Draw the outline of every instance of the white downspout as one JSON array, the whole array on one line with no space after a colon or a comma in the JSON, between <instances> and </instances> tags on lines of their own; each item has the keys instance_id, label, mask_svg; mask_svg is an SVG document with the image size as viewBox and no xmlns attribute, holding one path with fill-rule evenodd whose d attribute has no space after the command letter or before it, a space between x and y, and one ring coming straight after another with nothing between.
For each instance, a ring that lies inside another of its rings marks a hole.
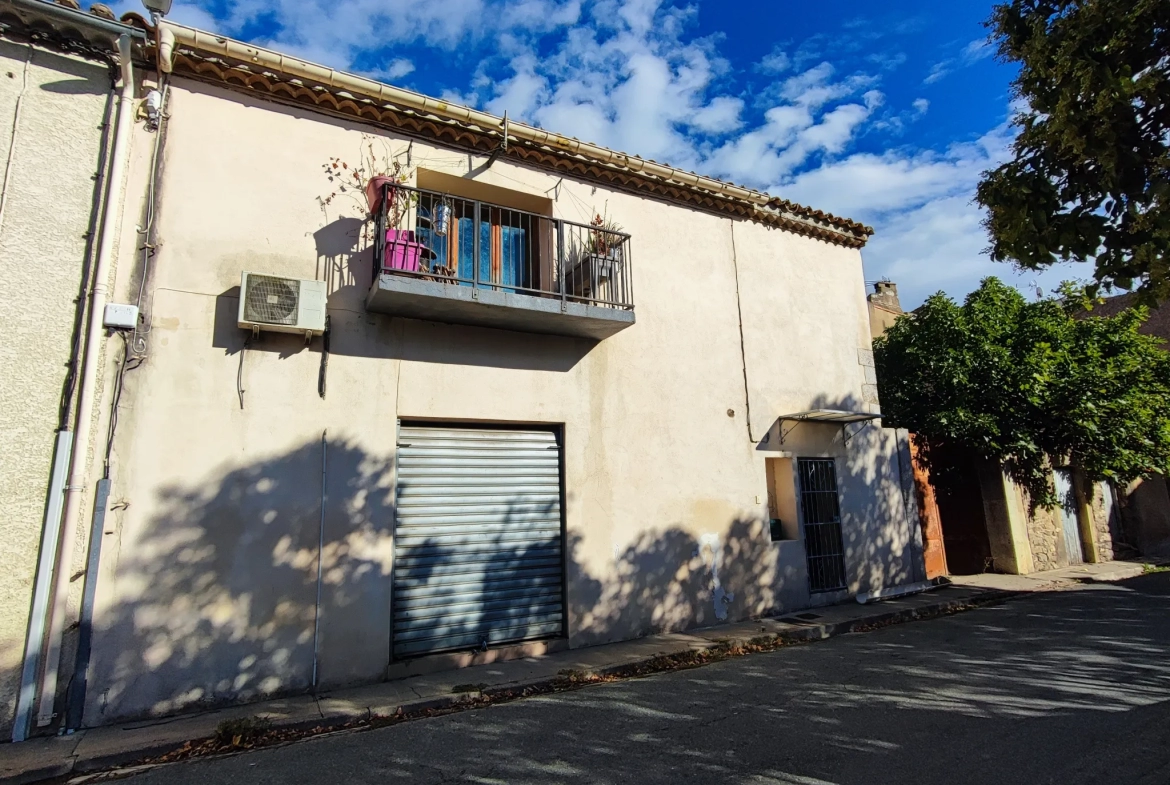
<instances>
[{"instance_id":1,"label":"white downspout","mask_svg":"<svg viewBox=\"0 0 1170 785\"><path fill-rule=\"evenodd\" d=\"M94 390L103 342L103 313L107 298L107 280L116 237L115 231L123 206L123 183L129 137L133 124L134 79L131 58L131 36L123 34L117 39L122 78L109 176L106 185L100 240L94 271L89 319L79 392L73 452L65 495L61 544L55 570L55 589L42 676L37 725L43 727L53 721L63 634L65 629L75 543L86 476L94 402Z\"/></svg>"}]
</instances>

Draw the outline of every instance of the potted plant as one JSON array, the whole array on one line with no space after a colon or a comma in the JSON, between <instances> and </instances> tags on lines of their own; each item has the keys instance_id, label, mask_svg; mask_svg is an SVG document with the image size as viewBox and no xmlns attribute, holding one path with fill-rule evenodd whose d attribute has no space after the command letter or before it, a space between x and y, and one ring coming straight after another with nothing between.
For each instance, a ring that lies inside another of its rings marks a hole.
<instances>
[{"instance_id":1,"label":"potted plant","mask_svg":"<svg viewBox=\"0 0 1170 785\"><path fill-rule=\"evenodd\" d=\"M363 135L364 145L359 165L351 167L345 160L334 157L322 166L334 191L325 197L318 197L323 208L342 195L367 210L363 235L369 242L372 219L385 209L385 238L379 238L384 244L383 269L419 273L421 259L427 251L417 240L414 229L397 228L410 218L410 209L416 202L412 192L396 187L406 183L412 172L387 150L379 157L374 146L375 136ZM382 204L385 193L387 204Z\"/></svg>"},{"instance_id":2,"label":"potted plant","mask_svg":"<svg viewBox=\"0 0 1170 785\"><path fill-rule=\"evenodd\" d=\"M612 281L621 276L623 260L623 245L625 238L620 234L623 228L612 219L596 213L591 221L582 252L577 253L571 277L576 295L610 302L613 291Z\"/></svg>"},{"instance_id":3,"label":"potted plant","mask_svg":"<svg viewBox=\"0 0 1170 785\"><path fill-rule=\"evenodd\" d=\"M610 218L597 214L589 223L593 228L589 233L586 245L587 253L600 259L616 260L623 239L620 235L622 227Z\"/></svg>"}]
</instances>

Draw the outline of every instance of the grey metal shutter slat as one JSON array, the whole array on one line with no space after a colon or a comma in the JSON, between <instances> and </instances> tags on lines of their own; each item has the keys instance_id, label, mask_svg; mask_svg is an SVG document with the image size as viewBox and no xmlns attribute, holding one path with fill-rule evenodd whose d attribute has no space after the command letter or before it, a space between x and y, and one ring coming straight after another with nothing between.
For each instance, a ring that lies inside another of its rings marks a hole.
<instances>
[{"instance_id":1,"label":"grey metal shutter slat","mask_svg":"<svg viewBox=\"0 0 1170 785\"><path fill-rule=\"evenodd\" d=\"M420 598L414 598L395 612L395 616L415 618L438 615L448 611L454 613L499 611L508 609L510 604L515 602L516 588L501 588L499 591L469 592L436 598L424 595ZM533 605L555 604L560 598L560 585L554 576L545 576L544 584L531 587L529 594Z\"/></svg>"},{"instance_id":2,"label":"grey metal shutter slat","mask_svg":"<svg viewBox=\"0 0 1170 785\"><path fill-rule=\"evenodd\" d=\"M559 634L563 628L563 576L559 445L552 431L403 426L399 431L397 510L395 545L393 616L395 658L441 651L513 642Z\"/></svg>"},{"instance_id":3,"label":"grey metal shutter slat","mask_svg":"<svg viewBox=\"0 0 1170 785\"><path fill-rule=\"evenodd\" d=\"M523 589L527 585L535 585L551 580L559 580L560 570L555 567L543 566L523 569L511 569L499 574L491 574L483 572L449 573L424 572L403 577L399 587L405 595L439 596L450 593L462 593L470 591L478 591L483 592L507 588Z\"/></svg>"},{"instance_id":4,"label":"grey metal shutter slat","mask_svg":"<svg viewBox=\"0 0 1170 785\"><path fill-rule=\"evenodd\" d=\"M421 640L404 640L395 644L395 657L415 656L445 650L474 648L480 645L481 639L479 632L465 632ZM496 631L503 640L519 641L556 635L562 630L561 621L515 627L500 628Z\"/></svg>"},{"instance_id":5,"label":"grey metal shutter slat","mask_svg":"<svg viewBox=\"0 0 1170 785\"><path fill-rule=\"evenodd\" d=\"M433 559L429 561L413 560L409 561L405 560L395 566L403 580L409 580L414 576L420 576L424 579L431 574L480 576L485 578L493 576L499 571L507 571L520 568L531 570L557 569L561 563L559 552L544 551L522 560L510 560L500 565L490 561L462 561L453 563L445 563Z\"/></svg>"},{"instance_id":6,"label":"grey metal shutter slat","mask_svg":"<svg viewBox=\"0 0 1170 785\"><path fill-rule=\"evenodd\" d=\"M522 555L512 558L502 558L494 548L469 549L465 552L452 555L445 549L436 547L429 549L411 549L408 555L396 560L395 569L401 567L406 571L422 569L435 571L440 570L458 570L460 565L478 565L478 569L485 569L485 563L492 569L506 569L518 566L518 562L531 563L551 559L561 560L559 543L549 543L527 549Z\"/></svg>"},{"instance_id":7,"label":"grey metal shutter slat","mask_svg":"<svg viewBox=\"0 0 1170 785\"><path fill-rule=\"evenodd\" d=\"M463 498L440 504L432 497L425 502L401 505L412 517L433 519L437 521L456 520L473 518L483 520L503 522L525 520L544 520L549 519L559 522L560 516L559 502L555 503L544 501L532 502L525 498L519 497L511 504L469 504Z\"/></svg>"},{"instance_id":8,"label":"grey metal shutter slat","mask_svg":"<svg viewBox=\"0 0 1170 785\"><path fill-rule=\"evenodd\" d=\"M464 620L468 618L515 618L511 613L513 600L507 597L496 599L487 599L483 602L455 601L438 606L418 607L396 613L395 618L400 621L406 620L418 623L422 626L428 624L447 623ZM555 592L549 590L538 595L534 595L530 604L529 613L541 613L560 602L559 590Z\"/></svg>"}]
</instances>

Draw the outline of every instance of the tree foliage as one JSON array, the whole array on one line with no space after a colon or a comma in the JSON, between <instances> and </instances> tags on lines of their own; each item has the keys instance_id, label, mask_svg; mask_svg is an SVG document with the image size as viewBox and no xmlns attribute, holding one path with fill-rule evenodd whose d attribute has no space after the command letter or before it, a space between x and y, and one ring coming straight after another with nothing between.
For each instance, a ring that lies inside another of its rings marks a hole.
<instances>
[{"instance_id":1,"label":"tree foliage","mask_svg":"<svg viewBox=\"0 0 1170 785\"><path fill-rule=\"evenodd\" d=\"M1021 65L1012 90L1028 108L1014 121L1020 130L1013 146L1013 159L983 176L976 198L988 211L986 225L992 238L991 257L1037 271L1061 260L1094 261L1097 284L1127 288L1138 282L1148 300L1170 297L1170 89L1170 3L1165 0L1010 0L995 7L989 22L1001 59Z\"/></svg>"},{"instance_id":2,"label":"tree foliage","mask_svg":"<svg viewBox=\"0 0 1170 785\"><path fill-rule=\"evenodd\" d=\"M1149 311L1139 307L1110 318L1093 316L1085 291L1066 286L1061 297L1031 302L995 278L987 278L960 306L940 291L913 314L902 316L874 345L884 424L916 432L929 457L931 447L946 444L966 448L1003 466L1009 477L1026 489L1034 506L1052 507L1057 501L1051 479L1052 465L1072 465L1091 479L1126 483L1144 475L1170 474L1170 356L1160 339L1137 332Z\"/></svg>"}]
</instances>

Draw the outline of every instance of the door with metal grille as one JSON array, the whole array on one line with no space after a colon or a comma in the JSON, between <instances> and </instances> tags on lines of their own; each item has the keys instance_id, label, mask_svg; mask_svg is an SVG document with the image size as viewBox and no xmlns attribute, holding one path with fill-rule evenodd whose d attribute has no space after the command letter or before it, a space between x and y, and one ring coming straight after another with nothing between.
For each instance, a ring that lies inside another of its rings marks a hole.
<instances>
[{"instance_id":1,"label":"door with metal grille","mask_svg":"<svg viewBox=\"0 0 1170 785\"><path fill-rule=\"evenodd\" d=\"M396 659L439 651L478 648L562 634L564 621L560 451L557 434L548 430L523 430L403 425L399 430L397 512L393 577L393 654Z\"/></svg>"},{"instance_id":2,"label":"door with metal grille","mask_svg":"<svg viewBox=\"0 0 1170 785\"><path fill-rule=\"evenodd\" d=\"M810 589L812 593L835 591L846 587L843 539L834 459L813 459L799 458L798 465L800 496Z\"/></svg>"}]
</instances>

